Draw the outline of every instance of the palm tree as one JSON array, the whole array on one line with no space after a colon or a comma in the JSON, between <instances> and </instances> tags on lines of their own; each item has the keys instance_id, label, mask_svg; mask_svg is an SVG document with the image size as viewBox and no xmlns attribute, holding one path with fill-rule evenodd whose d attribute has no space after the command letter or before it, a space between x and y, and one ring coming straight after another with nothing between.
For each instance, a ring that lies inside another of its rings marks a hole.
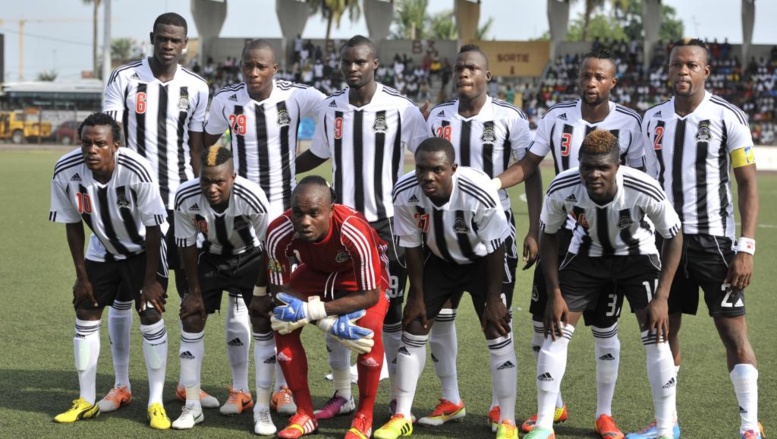
<instances>
[{"instance_id":1,"label":"palm tree","mask_svg":"<svg viewBox=\"0 0 777 439\"><path fill-rule=\"evenodd\" d=\"M585 6L583 18L582 41L587 41L588 37L588 29L590 22L591 17L596 9L603 7L605 3L605 0L585 0ZM572 0L576 2L578 0Z\"/></svg>"},{"instance_id":2,"label":"palm tree","mask_svg":"<svg viewBox=\"0 0 777 439\"><path fill-rule=\"evenodd\" d=\"M426 13L428 4L428 0L396 0L395 7L396 12L394 20L396 27L391 36L398 39L404 39L419 40L427 38L429 36L424 24L431 18Z\"/></svg>"},{"instance_id":3,"label":"palm tree","mask_svg":"<svg viewBox=\"0 0 777 439\"><path fill-rule=\"evenodd\" d=\"M84 4L93 4L93 74L95 78L99 77L98 66L98 22L99 8L102 0L83 0Z\"/></svg>"},{"instance_id":4,"label":"palm tree","mask_svg":"<svg viewBox=\"0 0 777 439\"><path fill-rule=\"evenodd\" d=\"M361 12L360 4L359 0L306 0L310 6L311 16L320 12L323 18L327 20L326 41L330 40L331 29L333 23L339 29L342 16L348 11L349 18L352 22L359 19Z\"/></svg>"}]
</instances>

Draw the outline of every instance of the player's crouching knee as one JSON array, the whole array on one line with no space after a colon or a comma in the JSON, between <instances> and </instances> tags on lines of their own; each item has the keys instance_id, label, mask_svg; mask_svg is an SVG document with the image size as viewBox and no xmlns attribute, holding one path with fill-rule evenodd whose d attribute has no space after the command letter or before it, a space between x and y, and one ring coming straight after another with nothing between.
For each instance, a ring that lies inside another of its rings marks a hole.
<instances>
[{"instance_id":1,"label":"player's crouching knee","mask_svg":"<svg viewBox=\"0 0 777 439\"><path fill-rule=\"evenodd\" d=\"M139 317L142 325L151 325L156 323L162 320L162 316L156 309L152 308L148 308L138 312Z\"/></svg>"}]
</instances>

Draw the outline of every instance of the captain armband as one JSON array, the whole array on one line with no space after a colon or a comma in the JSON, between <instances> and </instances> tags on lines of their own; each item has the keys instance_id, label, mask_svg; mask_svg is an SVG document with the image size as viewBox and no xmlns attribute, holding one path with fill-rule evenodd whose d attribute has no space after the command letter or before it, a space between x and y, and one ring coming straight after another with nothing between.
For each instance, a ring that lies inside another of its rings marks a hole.
<instances>
[{"instance_id":1,"label":"captain armband","mask_svg":"<svg viewBox=\"0 0 777 439\"><path fill-rule=\"evenodd\" d=\"M750 165L755 164L755 160L754 151L752 146L748 146L746 147L737 149L731 152L730 157L731 155L732 164L733 168L737 168Z\"/></svg>"}]
</instances>

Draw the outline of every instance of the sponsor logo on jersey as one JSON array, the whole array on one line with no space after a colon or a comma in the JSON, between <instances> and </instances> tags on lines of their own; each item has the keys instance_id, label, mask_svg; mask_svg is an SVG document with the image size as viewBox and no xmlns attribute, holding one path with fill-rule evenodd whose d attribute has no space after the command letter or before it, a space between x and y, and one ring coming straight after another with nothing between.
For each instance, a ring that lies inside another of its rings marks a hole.
<instances>
[{"instance_id":1,"label":"sponsor logo on jersey","mask_svg":"<svg viewBox=\"0 0 777 439\"><path fill-rule=\"evenodd\" d=\"M568 120L566 113L561 113L563 114L560 114L557 118L561 120L566 120L564 121Z\"/></svg>"},{"instance_id":2,"label":"sponsor logo on jersey","mask_svg":"<svg viewBox=\"0 0 777 439\"><path fill-rule=\"evenodd\" d=\"M190 103L188 96L181 96L178 101L178 107L179 111L188 111Z\"/></svg>"},{"instance_id":3,"label":"sponsor logo on jersey","mask_svg":"<svg viewBox=\"0 0 777 439\"><path fill-rule=\"evenodd\" d=\"M197 203L195 203L191 206L190 206L188 210L191 211L199 211L200 209Z\"/></svg>"},{"instance_id":4,"label":"sponsor logo on jersey","mask_svg":"<svg viewBox=\"0 0 777 439\"><path fill-rule=\"evenodd\" d=\"M415 194L412 194L408 201L409 202L415 202L415 203L419 202L419 200L416 196Z\"/></svg>"},{"instance_id":5,"label":"sponsor logo on jersey","mask_svg":"<svg viewBox=\"0 0 777 439\"><path fill-rule=\"evenodd\" d=\"M437 113L436 117L445 117L445 113L444 110L442 110L438 113Z\"/></svg>"},{"instance_id":6,"label":"sponsor logo on jersey","mask_svg":"<svg viewBox=\"0 0 777 439\"><path fill-rule=\"evenodd\" d=\"M469 232L469 228L468 228L466 223L463 219L459 218L454 222L453 228L456 234L466 234Z\"/></svg>"},{"instance_id":7,"label":"sponsor logo on jersey","mask_svg":"<svg viewBox=\"0 0 777 439\"><path fill-rule=\"evenodd\" d=\"M335 258L336 262L339 263L343 263L347 261L350 257L348 253L345 251L342 251L338 252Z\"/></svg>"},{"instance_id":8,"label":"sponsor logo on jersey","mask_svg":"<svg viewBox=\"0 0 777 439\"><path fill-rule=\"evenodd\" d=\"M289 126L291 122L291 118L286 110L282 110L278 112L277 124L282 127L286 127Z\"/></svg>"},{"instance_id":9,"label":"sponsor logo on jersey","mask_svg":"<svg viewBox=\"0 0 777 439\"><path fill-rule=\"evenodd\" d=\"M388 130L388 126L386 120L384 116L378 116L375 121L373 125L373 131L380 133L384 133Z\"/></svg>"},{"instance_id":10,"label":"sponsor logo on jersey","mask_svg":"<svg viewBox=\"0 0 777 439\"><path fill-rule=\"evenodd\" d=\"M699 126L697 131L695 135L695 140L698 142L707 142L712 139L712 135L709 127L711 123L707 120L699 122Z\"/></svg>"},{"instance_id":11,"label":"sponsor logo on jersey","mask_svg":"<svg viewBox=\"0 0 777 439\"><path fill-rule=\"evenodd\" d=\"M331 101L328 107L333 108L337 108L337 105L335 101Z\"/></svg>"},{"instance_id":12,"label":"sponsor logo on jersey","mask_svg":"<svg viewBox=\"0 0 777 439\"><path fill-rule=\"evenodd\" d=\"M134 75L131 75L130 79L138 80L140 79L138 74L137 73L136 71L135 73L132 74Z\"/></svg>"},{"instance_id":13,"label":"sponsor logo on jersey","mask_svg":"<svg viewBox=\"0 0 777 439\"><path fill-rule=\"evenodd\" d=\"M621 230L629 228L633 226L634 222L630 217L626 216L621 216L618 221L617 226Z\"/></svg>"},{"instance_id":14,"label":"sponsor logo on jersey","mask_svg":"<svg viewBox=\"0 0 777 439\"><path fill-rule=\"evenodd\" d=\"M237 101L238 99L236 95L237 94L233 94L228 97L228 100L233 101Z\"/></svg>"},{"instance_id":15,"label":"sponsor logo on jersey","mask_svg":"<svg viewBox=\"0 0 777 439\"><path fill-rule=\"evenodd\" d=\"M653 116L654 118L658 118L662 117L662 115L661 111L657 111Z\"/></svg>"},{"instance_id":16,"label":"sponsor logo on jersey","mask_svg":"<svg viewBox=\"0 0 777 439\"><path fill-rule=\"evenodd\" d=\"M573 203L577 202L577 200L574 194L570 194L565 200L567 202L573 202Z\"/></svg>"},{"instance_id":17,"label":"sponsor logo on jersey","mask_svg":"<svg viewBox=\"0 0 777 439\"><path fill-rule=\"evenodd\" d=\"M79 174L77 173L75 173L70 179L70 181L77 182L81 182L82 180Z\"/></svg>"},{"instance_id":18,"label":"sponsor logo on jersey","mask_svg":"<svg viewBox=\"0 0 777 439\"><path fill-rule=\"evenodd\" d=\"M496 142L496 134L494 129L493 126L489 126L485 127L480 138L481 142L489 144L492 144Z\"/></svg>"}]
</instances>

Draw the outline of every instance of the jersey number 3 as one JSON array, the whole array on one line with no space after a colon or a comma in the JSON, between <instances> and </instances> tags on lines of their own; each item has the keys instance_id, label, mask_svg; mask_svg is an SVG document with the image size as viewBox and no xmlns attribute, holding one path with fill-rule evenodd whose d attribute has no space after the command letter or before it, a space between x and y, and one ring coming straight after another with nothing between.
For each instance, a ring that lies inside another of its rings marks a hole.
<instances>
[{"instance_id":1,"label":"jersey number 3","mask_svg":"<svg viewBox=\"0 0 777 439\"><path fill-rule=\"evenodd\" d=\"M561 151L560 149L561 156L569 156L571 149L572 133L563 133L561 136L561 143L560 141Z\"/></svg>"}]
</instances>

